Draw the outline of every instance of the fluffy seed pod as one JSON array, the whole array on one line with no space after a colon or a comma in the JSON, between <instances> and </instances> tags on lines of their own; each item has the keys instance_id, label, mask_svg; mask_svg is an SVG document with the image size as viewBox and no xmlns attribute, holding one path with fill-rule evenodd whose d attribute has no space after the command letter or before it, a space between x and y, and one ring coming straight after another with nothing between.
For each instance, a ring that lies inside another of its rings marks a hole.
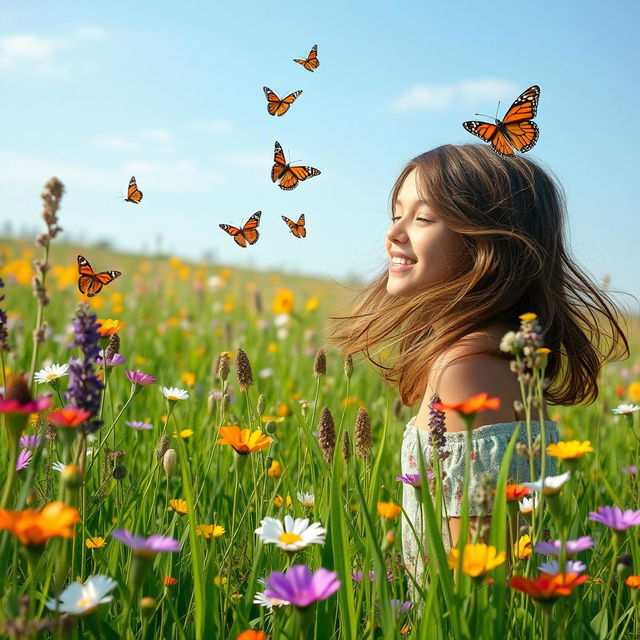
<instances>
[{"instance_id":1,"label":"fluffy seed pod","mask_svg":"<svg viewBox=\"0 0 640 640\"><path fill-rule=\"evenodd\" d=\"M321 377L326 375L326 357L325 352L322 348L317 351L314 359L313 368L313 375L316 377Z\"/></svg>"},{"instance_id":2,"label":"fluffy seed pod","mask_svg":"<svg viewBox=\"0 0 640 640\"><path fill-rule=\"evenodd\" d=\"M351 378L353 371L353 359L351 354L347 354L344 358L344 372L347 379Z\"/></svg>"},{"instance_id":3,"label":"fluffy seed pod","mask_svg":"<svg viewBox=\"0 0 640 640\"><path fill-rule=\"evenodd\" d=\"M351 447L349 434L347 430L345 430L342 435L342 452L343 460L348 463L351 458Z\"/></svg>"},{"instance_id":4,"label":"fluffy seed pod","mask_svg":"<svg viewBox=\"0 0 640 640\"><path fill-rule=\"evenodd\" d=\"M326 461L330 463L332 459L336 444L336 436L334 420L329 409L325 405L321 412L318 430L318 437L321 450Z\"/></svg>"},{"instance_id":5,"label":"fluffy seed pod","mask_svg":"<svg viewBox=\"0 0 640 640\"><path fill-rule=\"evenodd\" d=\"M265 399L264 394L260 394L257 401L257 413L261 416L262 416L265 410Z\"/></svg>"},{"instance_id":6,"label":"fluffy seed pod","mask_svg":"<svg viewBox=\"0 0 640 640\"><path fill-rule=\"evenodd\" d=\"M240 391L246 392L250 386L253 385L253 379L252 372L249 360L243 349L238 348L236 358L236 375L238 380Z\"/></svg>"},{"instance_id":7,"label":"fluffy seed pod","mask_svg":"<svg viewBox=\"0 0 640 640\"><path fill-rule=\"evenodd\" d=\"M230 360L228 352L222 352L219 356L217 371L217 375L221 380L226 381L228 377L230 370Z\"/></svg>"},{"instance_id":8,"label":"fluffy seed pod","mask_svg":"<svg viewBox=\"0 0 640 640\"><path fill-rule=\"evenodd\" d=\"M175 449L167 449L163 457L163 467L168 479L170 478L174 472L177 466L177 454Z\"/></svg>"},{"instance_id":9,"label":"fluffy seed pod","mask_svg":"<svg viewBox=\"0 0 640 640\"><path fill-rule=\"evenodd\" d=\"M372 445L372 438L370 420L368 412L364 407L360 407L357 412L354 430L354 437L356 453L361 458L365 459L370 457Z\"/></svg>"},{"instance_id":10,"label":"fluffy seed pod","mask_svg":"<svg viewBox=\"0 0 640 640\"><path fill-rule=\"evenodd\" d=\"M170 443L170 437L166 434L160 438L155 450L156 456L158 460L162 460L165 454L169 447Z\"/></svg>"}]
</instances>

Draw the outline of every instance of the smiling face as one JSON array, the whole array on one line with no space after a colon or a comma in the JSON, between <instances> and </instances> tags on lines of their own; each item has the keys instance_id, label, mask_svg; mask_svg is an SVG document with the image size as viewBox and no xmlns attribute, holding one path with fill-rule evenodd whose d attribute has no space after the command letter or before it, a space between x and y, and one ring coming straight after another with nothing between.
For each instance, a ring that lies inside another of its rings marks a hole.
<instances>
[{"instance_id":1,"label":"smiling face","mask_svg":"<svg viewBox=\"0 0 640 640\"><path fill-rule=\"evenodd\" d=\"M392 295L399 296L411 295L429 286L443 281L456 275L454 266L464 254L466 248L461 235L451 230L427 203L419 196L416 181L416 172L414 168L406 177L393 204L393 223L386 235L385 247L390 260L387 292ZM410 264L393 264L392 260L395 256L403 256L409 259Z\"/></svg>"}]
</instances>

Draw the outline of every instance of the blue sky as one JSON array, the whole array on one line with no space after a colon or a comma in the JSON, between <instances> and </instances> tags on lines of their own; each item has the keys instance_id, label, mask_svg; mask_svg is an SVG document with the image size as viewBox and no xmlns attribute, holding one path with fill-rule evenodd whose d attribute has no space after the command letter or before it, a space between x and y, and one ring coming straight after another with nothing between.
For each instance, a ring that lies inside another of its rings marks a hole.
<instances>
[{"instance_id":1,"label":"blue sky","mask_svg":"<svg viewBox=\"0 0 640 640\"><path fill-rule=\"evenodd\" d=\"M277 267L339 279L351 274L367 280L385 267L384 237L388 222L388 196L395 177L409 158L442 143L477 142L460 124L478 112L493 114L500 99L502 113L521 91L535 83L542 87L537 119L542 135L529 155L555 172L568 194L570 246L578 262L597 279L608 273L612 286L640 297L639 260L640 218L637 202L636 121L640 102L637 82L639 10L633 2L540 2L532 6L516 2L471 3L463 2L186 3L113 1L108 3L3 3L0 14L0 229L11 219L15 228L38 224L40 187L53 174L67 185L60 225L88 241L109 238L123 250L151 251L158 246L185 258L199 259L206 251L221 263L258 268ZM322 174L285 193L270 182L274 141L279 140L290 160L320 168ZM221 223L238 225L259 209L263 211L258 244L242 250L217 226ZM263 84L283 95L301 88L304 93L282 119L266 113ZM306 214L308 237L301 241L290 234L279 216L297 217ZM317 42L321 66L313 75L291 61L302 56ZM139 207L121 202L130 176L135 174L145 197ZM636 311L639 305L627 297L624 304Z\"/></svg>"}]
</instances>

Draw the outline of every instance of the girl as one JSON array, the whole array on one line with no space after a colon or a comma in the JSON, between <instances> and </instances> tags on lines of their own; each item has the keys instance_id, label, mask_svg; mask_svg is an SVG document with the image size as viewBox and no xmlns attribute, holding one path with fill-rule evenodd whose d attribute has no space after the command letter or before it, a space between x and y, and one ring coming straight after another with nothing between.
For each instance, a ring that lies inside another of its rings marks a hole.
<instances>
[{"instance_id":1,"label":"girl","mask_svg":"<svg viewBox=\"0 0 640 640\"><path fill-rule=\"evenodd\" d=\"M613 301L569 258L564 239L565 209L561 189L539 165L525 157L502 158L484 145L444 145L412 159L398 176L391 193L391 221L385 244L387 263L382 273L356 299L349 314L330 318L349 321L346 328L337 328L329 340L347 354L363 352L390 383L397 383L403 404L411 406L422 400L416 415L407 423L401 447L402 473L418 473L418 446L430 466L433 450L429 428L430 417L443 422L445 418L430 406L435 393L447 404L455 404L483 391L500 399L500 408L476 414L473 435L471 497L479 486L483 471L495 477L516 424L514 403L521 398L519 384L509 365L510 355L499 349L503 335L520 326L519 315L532 311L541 320L545 346L551 349L545 373L548 379L543 410L546 443L559 441L557 423L548 419L546 402L558 405L594 402L598 392L598 372L607 361L629 356L629 347ZM446 412L446 431L441 437L444 504L448 518L443 520L443 541L446 549L457 543L465 456L464 425L456 412ZM403 485L402 551L406 567L420 584L424 565L414 533L408 525L411 519L415 532L421 532L421 512L412 486ZM530 480L528 458L513 456L508 475L520 482ZM373 360L369 350L376 345L392 346L391 367ZM547 457L545 475L555 474L555 458ZM532 438L540 431L540 423L532 421ZM470 512L473 521L478 509L471 505ZM540 458L536 460L535 473L540 474Z\"/></svg>"}]
</instances>

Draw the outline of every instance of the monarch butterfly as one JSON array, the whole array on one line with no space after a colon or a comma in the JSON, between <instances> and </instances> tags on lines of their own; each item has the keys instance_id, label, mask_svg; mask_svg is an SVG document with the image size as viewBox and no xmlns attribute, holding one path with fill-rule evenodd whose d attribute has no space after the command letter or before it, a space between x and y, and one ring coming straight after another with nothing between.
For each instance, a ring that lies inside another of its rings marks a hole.
<instances>
[{"instance_id":1,"label":"monarch butterfly","mask_svg":"<svg viewBox=\"0 0 640 640\"><path fill-rule=\"evenodd\" d=\"M222 229L234 238L235 242L241 247L246 248L247 242L252 245L255 244L259 237L259 232L256 230L260 222L261 211L256 211L247 221L242 228L235 227L225 224L219 224L220 228Z\"/></svg>"},{"instance_id":2,"label":"monarch butterfly","mask_svg":"<svg viewBox=\"0 0 640 640\"><path fill-rule=\"evenodd\" d=\"M78 254L77 259L79 275L78 286L81 293L89 297L97 295L102 289L105 286L121 275L121 272L113 270L103 272L95 273L86 258Z\"/></svg>"},{"instance_id":3,"label":"monarch butterfly","mask_svg":"<svg viewBox=\"0 0 640 640\"><path fill-rule=\"evenodd\" d=\"M305 218L304 214L301 214L297 222L297 223L293 221L287 217L283 215L281 216L282 218L289 228L294 236L298 238L302 238L306 237Z\"/></svg>"},{"instance_id":4,"label":"monarch butterfly","mask_svg":"<svg viewBox=\"0 0 640 640\"><path fill-rule=\"evenodd\" d=\"M302 92L302 89L291 93L281 100L272 90L265 86L264 85L263 90L268 101L267 108L270 115L275 116L281 116L285 114L293 103Z\"/></svg>"},{"instance_id":5,"label":"monarch butterfly","mask_svg":"<svg viewBox=\"0 0 640 640\"><path fill-rule=\"evenodd\" d=\"M299 182L320 174L321 173L318 169L307 166L299 166L291 167L286 161L281 145L276 140L274 152L274 164L272 168L271 176L272 182L279 182L278 186L284 190L291 190L295 188Z\"/></svg>"},{"instance_id":6,"label":"monarch butterfly","mask_svg":"<svg viewBox=\"0 0 640 640\"><path fill-rule=\"evenodd\" d=\"M136 180L134 176L132 176L129 183L128 190L127 198L124 199L125 202L130 202L138 204L142 200L143 194L137 187Z\"/></svg>"},{"instance_id":7,"label":"monarch butterfly","mask_svg":"<svg viewBox=\"0 0 640 640\"><path fill-rule=\"evenodd\" d=\"M317 69L320 63L317 57L317 44L314 44L308 55L307 59L294 59L293 61L298 63L302 65L306 70L313 72Z\"/></svg>"},{"instance_id":8,"label":"monarch butterfly","mask_svg":"<svg viewBox=\"0 0 640 640\"><path fill-rule=\"evenodd\" d=\"M495 119L495 124L478 121L469 121L463 122L463 127L471 133L479 137L486 142L490 143L494 151L503 157L513 156L517 150L523 153L530 150L537 142L539 135L539 128L532 119L536 116L540 90L539 86L534 85L522 93L513 103L502 120Z\"/></svg>"}]
</instances>

